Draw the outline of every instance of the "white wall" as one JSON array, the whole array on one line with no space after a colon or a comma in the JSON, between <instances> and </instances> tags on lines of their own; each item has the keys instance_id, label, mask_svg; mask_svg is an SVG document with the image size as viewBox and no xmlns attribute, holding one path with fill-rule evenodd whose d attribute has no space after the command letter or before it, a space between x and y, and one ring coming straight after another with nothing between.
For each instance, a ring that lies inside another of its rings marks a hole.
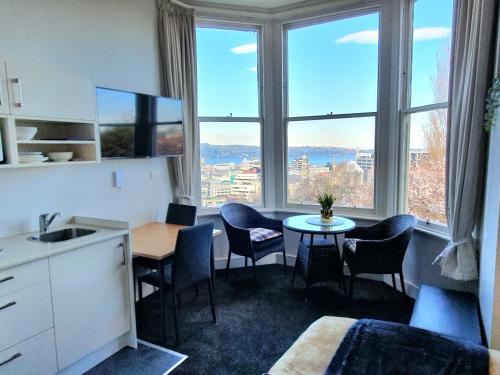
<instances>
[{"instance_id":1,"label":"white wall","mask_svg":"<svg viewBox=\"0 0 500 375\"><path fill-rule=\"evenodd\" d=\"M480 305L485 332L490 346L500 350L500 257L496 255L500 252L500 169L498 165L500 158L500 118L498 118L491 132L487 172L481 243L480 272L480 280L479 291Z\"/></svg>"},{"instance_id":2,"label":"white wall","mask_svg":"<svg viewBox=\"0 0 500 375\"><path fill-rule=\"evenodd\" d=\"M42 66L75 74L93 77L97 85L152 94L160 94L155 6L153 0L0 0L0 57ZM74 215L86 215L128 220L133 224L141 224L163 215L171 198L170 182L165 159L104 161L100 164L80 166L0 170L0 236L29 230L41 212L61 210L68 217ZM112 171L120 167L125 172L126 188L121 191L112 187ZM159 172L155 179L150 178L150 171Z\"/></svg>"}]
</instances>

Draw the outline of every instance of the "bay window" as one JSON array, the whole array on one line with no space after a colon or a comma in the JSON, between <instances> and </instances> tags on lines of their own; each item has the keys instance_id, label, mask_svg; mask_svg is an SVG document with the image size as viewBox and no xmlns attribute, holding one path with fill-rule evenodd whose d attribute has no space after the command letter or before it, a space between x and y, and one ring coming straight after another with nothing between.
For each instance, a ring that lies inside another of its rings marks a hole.
<instances>
[{"instance_id":1,"label":"bay window","mask_svg":"<svg viewBox=\"0 0 500 375\"><path fill-rule=\"evenodd\" d=\"M255 27L237 27L233 28L225 26L198 25L196 29L198 97L198 115L200 126L201 190L201 202L203 207L217 207L227 202L238 202L258 206L262 201L262 152L261 147L262 119L260 108L260 87L259 48L260 30Z\"/></svg>"},{"instance_id":2,"label":"bay window","mask_svg":"<svg viewBox=\"0 0 500 375\"><path fill-rule=\"evenodd\" d=\"M317 194L325 191L332 192L337 199L334 205L340 207L374 209L376 156L375 143L377 120L379 56L379 12L371 12L313 24L293 24L287 27L285 44L286 48L286 106L287 148L286 153L287 201L289 205L313 205Z\"/></svg>"},{"instance_id":3,"label":"bay window","mask_svg":"<svg viewBox=\"0 0 500 375\"><path fill-rule=\"evenodd\" d=\"M433 226L446 225L445 204L445 160L449 78L453 0L443 0L438 2L431 0L409 0L406 22L408 29L408 36L406 48L407 67L403 73L404 81L402 119L403 169L404 191L403 210L415 215L424 223Z\"/></svg>"}]
</instances>

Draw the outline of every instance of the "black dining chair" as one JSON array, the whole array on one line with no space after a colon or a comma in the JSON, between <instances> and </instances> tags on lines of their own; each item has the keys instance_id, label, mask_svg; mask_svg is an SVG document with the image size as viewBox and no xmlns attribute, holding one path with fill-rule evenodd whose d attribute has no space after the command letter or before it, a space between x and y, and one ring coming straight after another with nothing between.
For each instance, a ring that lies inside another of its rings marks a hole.
<instances>
[{"instance_id":1,"label":"black dining chair","mask_svg":"<svg viewBox=\"0 0 500 375\"><path fill-rule=\"evenodd\" d=\"M216 322L216 316L214 296L214 288L211 269L211 251L213 227L213 221L197 225L179 230L176 245L173 262L169 264L165 267L165 293L172 292L173 313L176 339L176 346L179 342L178 323L178 297L181 292L185 290L204 283L208 286L213 321ZM144 276L139 279L139 287L142 287L142 282L159 287L160 282L157 271ZM140 303L142 306L142 299Z\"/></svg>"},{"instance_id":2,"label":"black dining chair","mask_svg":"<svg viewBox=\"0 0 500 375\"><path fill-rule=\"evenodd\" d=\"M196 206L186 205L174 203L170 203L168 207L166 219L165 223L174 224L188 226L194 225L196 221L197 208Z\"/></svg>"},{"instance_id":3,"label":"black dining chair","mask_svg":"<svg viewBox=\"0 0 500 375\"><path fill-rule=\"evenodd\" d=\"M392 274L393 288L396 288L395 273L399 274L401 287L403 294L406 295L402 265L407 248L416 223L415 217L407 214L393 216L374 225L366 227L358 227L346 233L343 245L343 260L347 263L351 276L350 280L349 301L352 301L353 287L356 275L365 273L370 274Z\"/></svg>"}]
</instances>

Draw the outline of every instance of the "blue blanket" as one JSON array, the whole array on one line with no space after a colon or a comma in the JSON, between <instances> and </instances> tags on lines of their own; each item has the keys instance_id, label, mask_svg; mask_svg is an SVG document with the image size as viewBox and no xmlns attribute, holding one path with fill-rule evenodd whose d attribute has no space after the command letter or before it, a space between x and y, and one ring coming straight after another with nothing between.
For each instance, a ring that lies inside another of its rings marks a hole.
<instances>
[{"instance_id":1,"label":"blue blanket","mask_svg":"<svg viewBox=\"0 0 500 375\"><path fill-rule=\"evenodd\" d=\"M364 374L377 375L387 374L424 375L450 375L467 374L488 375L489 358L487 349L476 344L401 324L385 322L376 320L363 319L358 321L349 329L330 363L324 375L360 375Z\"/></svg>"}]
</instances>

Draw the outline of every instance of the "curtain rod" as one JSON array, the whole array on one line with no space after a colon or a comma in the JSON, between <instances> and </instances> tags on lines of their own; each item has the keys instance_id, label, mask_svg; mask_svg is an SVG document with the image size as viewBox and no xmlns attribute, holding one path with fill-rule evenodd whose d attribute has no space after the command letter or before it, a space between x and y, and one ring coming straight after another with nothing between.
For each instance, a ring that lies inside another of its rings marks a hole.
<instances>
[{"instance_id":1,"label":"curtain rod","mask_svg":"<svg viewBox=\"0 0 500 375\"><path fill-rule=\"evenodd\" d=\"M188 9L195 9L195 7L194 7L182 2L183 1L175 0L169 0L167 1L172 3Z\"/></svg>"}]
</instances>

